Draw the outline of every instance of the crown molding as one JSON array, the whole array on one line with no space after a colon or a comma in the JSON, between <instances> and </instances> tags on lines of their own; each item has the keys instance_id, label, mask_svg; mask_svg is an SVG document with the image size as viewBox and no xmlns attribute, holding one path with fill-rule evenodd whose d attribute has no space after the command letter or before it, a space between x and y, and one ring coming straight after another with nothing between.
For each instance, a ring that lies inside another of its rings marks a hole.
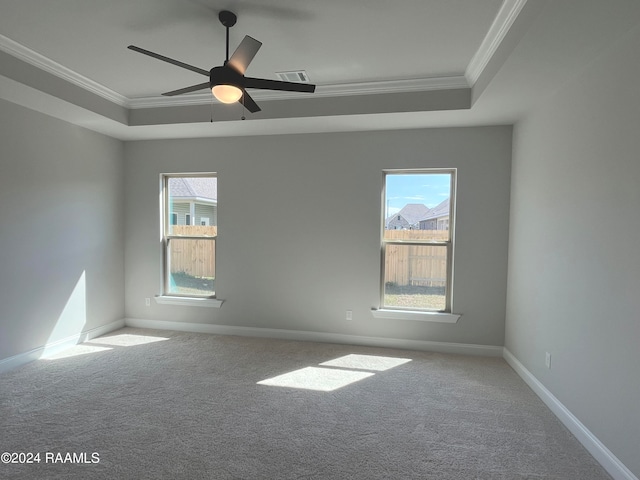
<instances>
[{"instance_id":1,"label":"crown molding","mask_svg":"<svg viewBox=\"0 0 640 480\"><path fill-rule=\"evenodd\" d=\"M42 70L52 74L103 98L123 107L128 107L129 100L124 96L88 78L83 76L72 70L0 34L0 50Z\"/></svg>"},{"instance_id":2,"label":"crown molding","mask_svg":"<svg viewBox=\"0 0 640 480\"><path fill-rule=\"evenodd\" d=\"M504 0L502 5L483 41L467 67L465 74L466 79L471 87L473 87L493 56L527 2L527 0Z\"/></svg>"},{"instance_id":3,"label":"crown molding","mask_svg":"<svg viewBox=\"0 0 640 480\"><path fill-rule=\"evenodd\" d=\"M470 88L464 74L455 76L403 80L399 80L328 85L318 85L313 96L292 92L261 90L251 90L251 96L257 101L300 99L324 97L332 97L373 94L384 94L406 92ZM134 109L168 107L176 107L207 104L211 102L217 102L209 92L204 94L194 94L172 97L164 97L160 96L129 99L127 107Z\"/></svg>"}]
</instances>

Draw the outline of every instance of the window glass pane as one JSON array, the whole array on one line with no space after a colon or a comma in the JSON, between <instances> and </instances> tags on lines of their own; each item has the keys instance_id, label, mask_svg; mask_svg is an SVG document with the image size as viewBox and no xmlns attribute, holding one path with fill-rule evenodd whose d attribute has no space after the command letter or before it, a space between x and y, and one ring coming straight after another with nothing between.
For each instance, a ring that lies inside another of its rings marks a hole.
<instances>
[{"instance_id":1,"label":"window glass pane","mask_svg":"<svg viewBox=\"0 0 640 480\"><path fill-rule=\"evenodd\" d=\"M167 265L169 270L167 284L168 294L174 294L204 296L212 296L215 292L214 282L215 278L215 239L174 239L168 239ZM203 229L212 227L199 227Z\"/></svg>"},{"instance_id":2,"label":"window glass pane","mask_svg":"<svg viewBox=\"0 0 640 480\"><path fill-rule=\"evenodd\" d=\"M164 277L163 295L180 295L200 297L215 297L216 240L218 231L217 219L218 215L217 179L214 173L208 174L185 176L164 176L163 190L164 204L163 216L165 228L163 242L163 251L165 256L163 273Z\"/></svg>"},{"instance_id":3,"label":"window glass pane","mask_svg":"<svg viewBox=\"0 0 640 480\"><path fill-rule=\"evenodd\" d=\"M384 307L423 309L441 311L445 310L446 306L447 250L447 246L412 245L386 244L385 251L384 297L383 301Z\"/></svg>"},{"instance_id":4,"label":"window glass pane","mask_svg":"<svg viewBox=\"0 0 640 480\"><path fill-rule=\"evenodd\" d=\"M202 218L208 219L205 226L217 226L217 178L210 176L192 177L169 177L167 182L168 210L168 235L211 235L200 230L203 225Z\"/></svg>"},{"instance_id":5,"label":"window glass pane","mask_svg":"<svg viewBox=\"0 0 640 480\"><path fill-rule=\"evenodd\" d=\"M385 178L384 235L385 240L394 239L403 240L446 241L450 239L449 228L451 185L451 173L417 173L415 174L387 174Z\"/></svg>"}]
</instances>

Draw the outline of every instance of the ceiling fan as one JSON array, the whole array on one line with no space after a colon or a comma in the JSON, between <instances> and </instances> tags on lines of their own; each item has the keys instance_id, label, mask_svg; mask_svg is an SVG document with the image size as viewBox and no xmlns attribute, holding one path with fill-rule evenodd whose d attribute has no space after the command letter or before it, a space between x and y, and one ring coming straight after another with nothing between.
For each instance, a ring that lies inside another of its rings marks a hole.
<instances>
[{"instance_id":1,"label":"ceiling fan","mask_svg":"<svg viewBox=\"0 0 640 480\"><path fill-rule=\"evenodd\" d=\"M237 22L237 17L234 13L224 10L219 13L219 20L226 29L226 59L223 65L215 67L208 71L132 45L128 45L129 49L177 66L209 77L209 81L161 94L165 96L173 96L193 92L207 88L211 89L214 96L222 103L230 103L239 102L252 113L259 112L260 108L247 92L247 88L313 93L316 85L267 79L247 77L244 74L248 66L260 48L262 43L249 36L245 36L230 58L229 55L229 29Z\"/></svg>"}]
</instances>

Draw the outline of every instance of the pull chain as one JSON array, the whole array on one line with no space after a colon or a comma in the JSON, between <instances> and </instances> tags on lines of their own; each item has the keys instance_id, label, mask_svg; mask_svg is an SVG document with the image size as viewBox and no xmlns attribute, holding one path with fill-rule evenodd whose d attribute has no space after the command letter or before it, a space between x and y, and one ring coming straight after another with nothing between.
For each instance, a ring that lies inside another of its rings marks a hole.
<instances>
[{"instance_id":1,"label":"pull chain","mask_svg":"<svg viewBox=\"0 0 640 480\"><path fill-rule=\"evenodd\" d=\"M211 96L210 111L211 119L210 117L210 122L213 123L213 94Z\"/></svg>"}]
</instances>

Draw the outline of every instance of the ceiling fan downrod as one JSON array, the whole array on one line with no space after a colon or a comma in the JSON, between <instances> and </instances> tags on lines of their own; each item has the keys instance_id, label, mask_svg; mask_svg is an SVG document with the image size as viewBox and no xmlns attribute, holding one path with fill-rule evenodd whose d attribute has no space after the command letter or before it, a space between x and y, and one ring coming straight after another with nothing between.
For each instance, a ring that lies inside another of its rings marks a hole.
<instances>
[{"instance_id":1,"label":"ceiling fan downrod","mask_svg":"<svg viewBox=\"0 0 640 480\"><path fill-rule=\"evenodd\" d=\"M230 42L229 29L235 25L237 20L237 16L232 12L224 10L219 13L219 20L224 27L225 25L226 31L226 54L225 65L229 59L229 44Z\"/></svg>"}]
</instances>

